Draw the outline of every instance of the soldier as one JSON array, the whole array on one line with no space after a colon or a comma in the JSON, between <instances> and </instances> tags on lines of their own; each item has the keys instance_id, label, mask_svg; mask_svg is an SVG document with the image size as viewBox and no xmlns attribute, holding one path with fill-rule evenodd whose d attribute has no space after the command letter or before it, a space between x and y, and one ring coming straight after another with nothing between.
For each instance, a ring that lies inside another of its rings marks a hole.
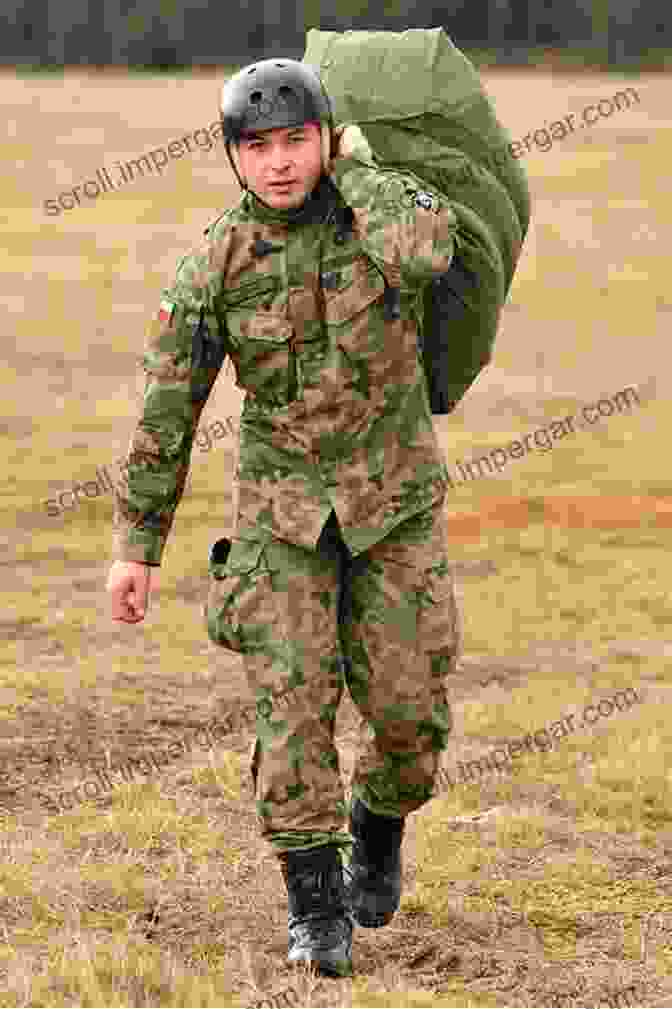
<instances>
[{"instance_id":1,"label":"soldier","mask_svg":"<svg viewBox=\"0 0 672 1009\"><path fill-rule=\"evenodd\" d=\"M200 249L179 262L175 284L166 291L146 344L144 405L128 451L127 485L116 492L114 561L108 581L113 619L133 623L143 619L151 586L183 490L198 419L227 354L245 396L239 434L234 533L210 550L210 591L203 613L210 640L241 655L256 702L256 739L251 767L261 832L277 852L289 899L289 963L311 963L322 975L350 975L353 922L373 929L391 921L401 896L401 846L406 816L431 798L452 724L443 680L456 664L460 635L442 511L450 480L433 427L414 314L419 293L430 280L448 270L458 242L456 216L442 197L422 190L411 176L379 166L357 126L334 127L329 99L314 69L300 62L279 58L257 62L235 74L222 89L221 114L227 154L243 191L240 201L212 224ZM333 734L337 709L345 684L363 717L362 747L353 777L351 809L346 806Z\"/></svg>"}]
</instances>

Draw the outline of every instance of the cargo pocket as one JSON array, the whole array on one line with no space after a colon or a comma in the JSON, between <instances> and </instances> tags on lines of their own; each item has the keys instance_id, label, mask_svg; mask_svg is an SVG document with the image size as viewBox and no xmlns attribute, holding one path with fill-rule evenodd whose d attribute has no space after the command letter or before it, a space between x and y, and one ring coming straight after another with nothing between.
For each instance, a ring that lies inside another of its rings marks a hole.
<instances>
[{"instance_id":1,"label":"cargo pocket","mask_svg":"<svg viewBox=\"0 0 672 1009\"><path fill-rule=\"evenodd\" d=\"M454 724L446 678L455 673L461 644L459 617L452 573L445 573L443 564L439 563L424 571L421 592L423 598L418 619L418 636L421 652L421 665L428 677L431 702L431 714L422 727L422 733L429 737L431 750L437 752L445 749Z\"/></svg>"},{"instance_id":2,"label":"cargo pocket","mask_svg":"<svg viewBox=\"0 0 672 1009\"><path fill-rule=\"evenodd\" d=\"M263 557L265 541L233 540L217 540L211 549L209 560L210 584L208 598L204 613L208 636L212 642L226 649L242 654L248 654L261 649L268 631L269 618L273 623L271 612L273 608L271 576Z\"/></svg>"},{"instance_id":3,"label":"cargo pocket","mask_svg":"<svg viewBox=\"0 0 672 1009\"><path fill-rule=\"evenodd\" d=\"M451 657L456 656L460 642L459 616L452 572L446 569L445 561L439 561L423 572L421 617L419 630L424 649L429 652L437 654L441 653ZM446 668L443 672L447 673L455 670Z\"/></svg>"},{"instance_id":4,"label":"cargo pocket","mask_svg":"<svg viewBox=\"0 0 672 1009\"><path fill-rule=\"evenodd\" d=\"M250 392L261 402L271 406L285 406L299 397L297 378L296 355L293 345L294 330L290 320L269 308L268 309L242 310L228 311L226 318L228 330L234 350L239 385Z\"/></svg>"},{"instance_id":5,"label":"cargo pocket","mask_svg":"<svg viewBox=\"0 0 672 1009\"><path fill-rule=\"evenodd\" d=\"M447 568L446 560L434 563L422 573L421 604L418 622L418 636L429 670L435 723L441 743L437 748L443 748L453 723L445 681L446 676L455 674L462 643L462 633L453 573Z\"/></svg>"}]
</instances>

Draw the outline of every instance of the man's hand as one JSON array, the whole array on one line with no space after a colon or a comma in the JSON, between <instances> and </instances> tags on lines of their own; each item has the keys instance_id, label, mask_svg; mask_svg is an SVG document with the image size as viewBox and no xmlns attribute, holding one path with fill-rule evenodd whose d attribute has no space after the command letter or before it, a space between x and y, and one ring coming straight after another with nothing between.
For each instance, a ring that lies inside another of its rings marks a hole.
<instances>
[{"instance_id":1,"label":"man's hand","mask_svg":"<svg viewBox=\"0 0 672 1009\"><path fill-rule=\"evenodd\" d=\"M157 585L152 573L158 574L158 569L142 563L121 561L117 560L111 566L106 587L111 596L113 620L129 623L136 623L144 619L151 590Z\"/></svg>"},{"instance_id":2,"label":"man's hand","mask_svg":"<svg viewBox=\"0 0 672 1009\"><path fill-rule=\"evenodd\" d=\"M335 128L334 136L336 152L333 156L331 166L333 171L333 162L339 158L347 158L354 157L366 161L373 161L373 155L367 140L359 127L354 124L348 124Z\"/></svg>"}]
</instances>

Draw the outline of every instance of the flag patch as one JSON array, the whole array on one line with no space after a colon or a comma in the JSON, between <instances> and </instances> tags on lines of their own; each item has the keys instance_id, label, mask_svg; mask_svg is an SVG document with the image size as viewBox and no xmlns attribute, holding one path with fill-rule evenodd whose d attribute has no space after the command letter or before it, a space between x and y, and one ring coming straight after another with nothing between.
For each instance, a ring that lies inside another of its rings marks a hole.
<instances>
[{"instance_id":1,"label":"flag patch","mask_svg":"<svg viewBox=\"0 0 672 1009\"><path fill-rule=\"evenodd\" d=\"M175 304L165 300L161 300L158 316L159 321L163 323L170 324L175 310Z\"/></svg>"}]
</instances>

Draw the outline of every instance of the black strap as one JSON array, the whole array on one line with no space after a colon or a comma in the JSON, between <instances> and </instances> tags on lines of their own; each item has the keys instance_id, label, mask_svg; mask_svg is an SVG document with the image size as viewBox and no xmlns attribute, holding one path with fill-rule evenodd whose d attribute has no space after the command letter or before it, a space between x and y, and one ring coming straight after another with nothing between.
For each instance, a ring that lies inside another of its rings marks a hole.
<instances>
[{"instance_id":1,"label":"black strap","mask_svg":"<svg viewBox=\"0 0 672 1009\"><path fill-rule=\"evenodd\" d=\"M208 374L212 370L218 371L222 364L226 355L226 348L222 339L218 336L213 336L205 319L206 306L202 306L200 310L199 321L194 329L192 341L191 384L191 391L192 401L198 402L206 398L209 392L215 377Z\"/></svg>"}]
</instances>

